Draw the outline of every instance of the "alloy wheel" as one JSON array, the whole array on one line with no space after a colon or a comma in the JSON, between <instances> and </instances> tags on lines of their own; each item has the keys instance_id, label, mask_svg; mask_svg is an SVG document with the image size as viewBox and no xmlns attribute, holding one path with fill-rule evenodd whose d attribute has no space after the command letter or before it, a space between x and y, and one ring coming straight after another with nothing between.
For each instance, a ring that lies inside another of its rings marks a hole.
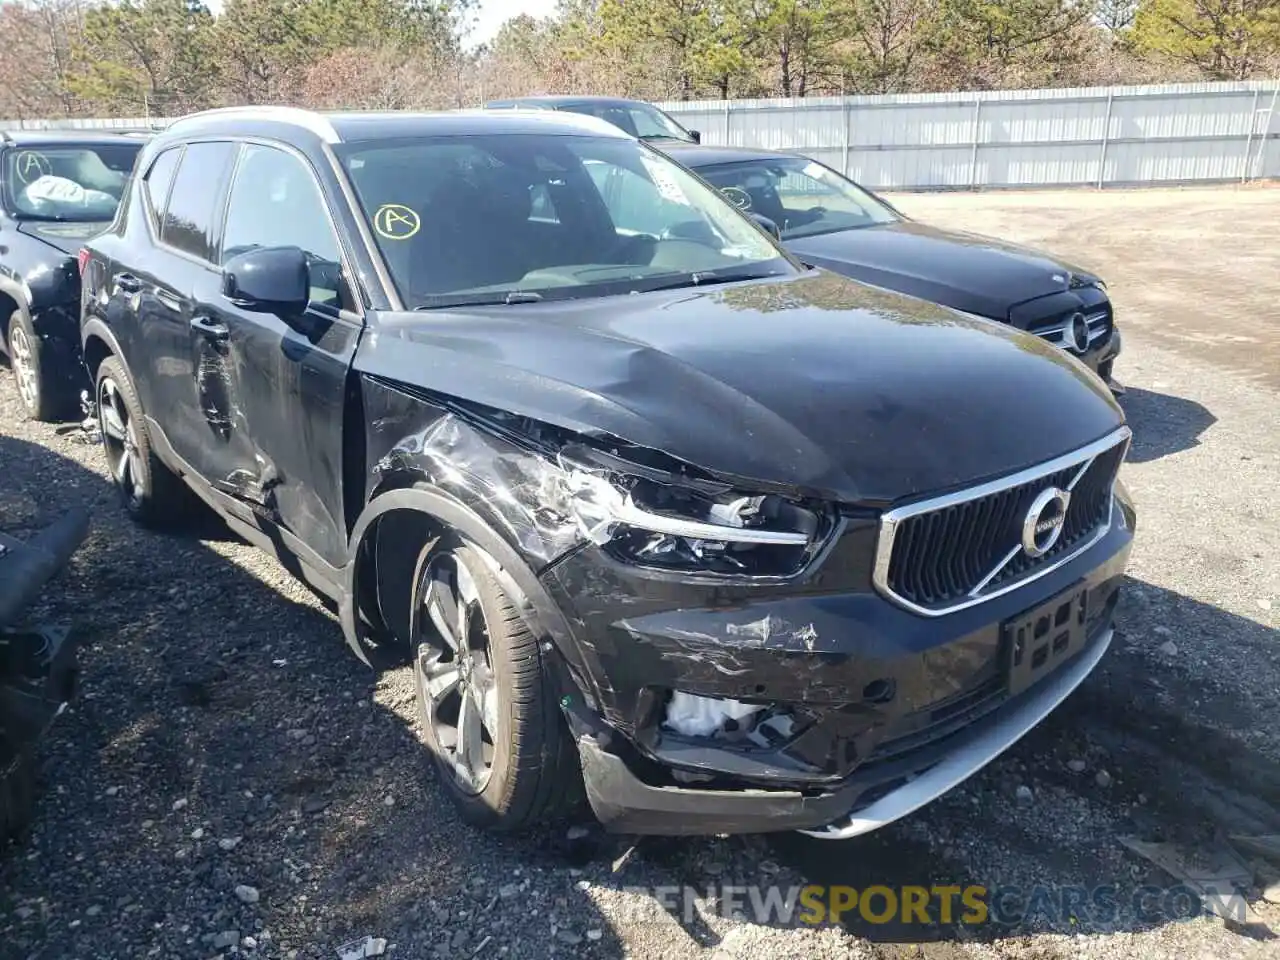
<instances>
[{"instance_id":1,"label":"alloy wheel","mask_svg":"<svg viewBox=\"0 0 1280 960\"><path fill-rule=\"evenodd\" d=\"M10 334L9 349L11 366L16 378L21 400L28 411L36 411L39 400L39 388L34 356L32 347L25 331L15 319Z\"/></svg>"},{"instance_id":2,"label":"alloy wheel","mask_svg":"<svg viewBox=\"0 0 1280 960\"><path fill-rule=\"evenodd\" d=\"M140 502L144 495L142 458L138 446L136 429L118 386L111 377L104 377L100 383L97 401L101 433L109 467L112 477L133 504Z\"/></svg>"},{"instance_id":3,"label":"alloy wheel","mask_svg":"<svg viewBox=\"0 0 1280 960\"><path fill-rule=\"evenodd\" d=\"M488 626L471 571L457 555L449 551L434 558L427 564L415 594L418 604L414 619L415 671L432 737L443 760L452 767L457 788L472 796L483 792L493 772L498 731L498 688L491 658Z\"/></svg>"}]
</instances>

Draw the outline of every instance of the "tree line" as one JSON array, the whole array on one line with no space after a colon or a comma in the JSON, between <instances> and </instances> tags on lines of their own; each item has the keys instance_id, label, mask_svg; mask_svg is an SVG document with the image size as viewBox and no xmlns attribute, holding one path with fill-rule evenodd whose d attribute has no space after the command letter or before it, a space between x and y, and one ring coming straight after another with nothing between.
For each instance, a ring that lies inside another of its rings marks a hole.
<instances>
[{"instance_id":1,"label":"tree line","mask_svg":"<svg viewBox=\"0 0 1280 960\"><path fill-rule=\"evenodd\" d=\"M534 93L610 93L657 100L915 92L1263 78L1280 76L1280 0L564 0L551 18L515 17L486 45L469 44L477 0L227 0L216 17L201 0L12 0L0 3L0 35L7 43L0 65L0 116L11 118L78 116L168 116L224 104L289 103L324 109L404 109L470 106L489 98Z\"/></svg>"}]
</instances>

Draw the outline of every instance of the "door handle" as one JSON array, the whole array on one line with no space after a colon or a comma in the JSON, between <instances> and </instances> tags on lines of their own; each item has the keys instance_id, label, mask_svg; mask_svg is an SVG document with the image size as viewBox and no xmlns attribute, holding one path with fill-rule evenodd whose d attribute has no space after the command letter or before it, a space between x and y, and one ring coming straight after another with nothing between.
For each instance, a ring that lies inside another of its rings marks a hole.
<instances>
[{"instance_id":1,"label":"door handle","mask_svg":"<svg viewBox=\"0 0 1280 960\"><path fill-rule=\"evenodd\" d=\"M190 321L190 328L213 342L226 342L229 338L229 329L225 324L205 315L195 315Z\"/></svg>"},{"instance_id":2,"label":"door handle","mask_svg":"<svg viewBox=\"0 0 1280 960\"><path fill-rule=\"evenodd\" d=\"M115 285L122 291L128 293L136 293L140 291L142 285L140 280L131 274L123 273L115 276Z\"/></svg>"}]
</instances>

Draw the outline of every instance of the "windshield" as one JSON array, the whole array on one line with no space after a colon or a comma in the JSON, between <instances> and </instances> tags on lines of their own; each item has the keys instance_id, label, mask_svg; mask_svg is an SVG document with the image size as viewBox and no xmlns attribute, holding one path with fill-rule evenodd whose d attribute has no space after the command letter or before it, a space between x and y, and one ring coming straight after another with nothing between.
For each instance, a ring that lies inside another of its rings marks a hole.
<instances>
[{"instance_id":1,"label":"windshield","mask_svg":"<svg viewBox=\"0 0 1280 960\"><path fill-rule=\"evenodd\" d=\"M696 172L720 190L740 209L763 215L778 224L783 240L895 222L900 219L894 212L855 184L824 165L802 157L779 157L701 167Z\"/></svg>"},{"instance_id":2,"label":"windshield","mask_svg":"<svg viewBox=\"0 0 1280 960\"><path fill-rule=\"evenodd\" d=\"M142 142L101 145L56 145L21 147L7 151L4 165L5 193L17 219L96 222L112 220Z\"/></svg>"},{"instance_id":3,"label":"windshield","mask_svg":"<svg viewBox=\"0 0 1280 960\"><path fill-rule=\"evenodd\" d=\"M672 139L688 142L694 142L693 136L668 115L649 104L638 102L625 104L602 102L581 102L561 105L558 109L565 111L592 116L606 121L631 135L644 140L657 140Z\"/></svg>"},{"instance_id":4,"label":"windshield","mask_svg":"<svg viewBox=\"0 0 1280 960\"><path fill-rule=\"evenodd\" d=\"M338 148L382 255L405 304L415 308L490 303L520 303L544 299L576 299L793 273L798 267L759 228L713 190L673 162L632 139L506 134L354 143Z\"/></svg>"}]
</instances>

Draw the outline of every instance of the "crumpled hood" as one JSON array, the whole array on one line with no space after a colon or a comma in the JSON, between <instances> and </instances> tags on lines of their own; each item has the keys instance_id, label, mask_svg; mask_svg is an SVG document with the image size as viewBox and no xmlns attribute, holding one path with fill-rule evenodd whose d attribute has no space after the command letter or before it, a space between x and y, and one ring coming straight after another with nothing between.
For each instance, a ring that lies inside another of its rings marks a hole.
<instances>
[{"instance_id":1,"label":"crumpled hood","mask_svg":"<svg viewBox=\"0 0 1280 960\"><path fill-rule=\"evenodd\" d=\"M364 373L544 421L588 436L613 437L658 450L728 479L764 489L788 489L839 499L885 502L966 484L1042 462L1099 438L1122 422L1122 414L1106 387L1080 364L1039 339L990 322L968 319L926 302L814 272L800 278L589 300L383 315L362 343L354 365Z\"/></svg>"},{"instance_id":2,"label":"crumpled hood","mask_svg":"<svg viewBox=\"0 0 1280 960\"><path fill-rule=\"evenodd\" d=\"M109 226L107 222L87 222L23 221L18 224L18 231L41 240L74 257L85 242Z\"/></svg>"},{"instance_id":3,"label":"crumpled hood","mask_svg":"<svg viewBox=\"0 0 1280 960\"><path fill-rule=\"evenodd\" d=\"M980 235L947 231L912 221L901 222L789 240L784 245L804 261L847 276L986 317L1005 320L1012 305L1066 290L1071 274L1093 282L1097 279L1089 272L1038 251Z\"/></svg>"}]
</instances>

